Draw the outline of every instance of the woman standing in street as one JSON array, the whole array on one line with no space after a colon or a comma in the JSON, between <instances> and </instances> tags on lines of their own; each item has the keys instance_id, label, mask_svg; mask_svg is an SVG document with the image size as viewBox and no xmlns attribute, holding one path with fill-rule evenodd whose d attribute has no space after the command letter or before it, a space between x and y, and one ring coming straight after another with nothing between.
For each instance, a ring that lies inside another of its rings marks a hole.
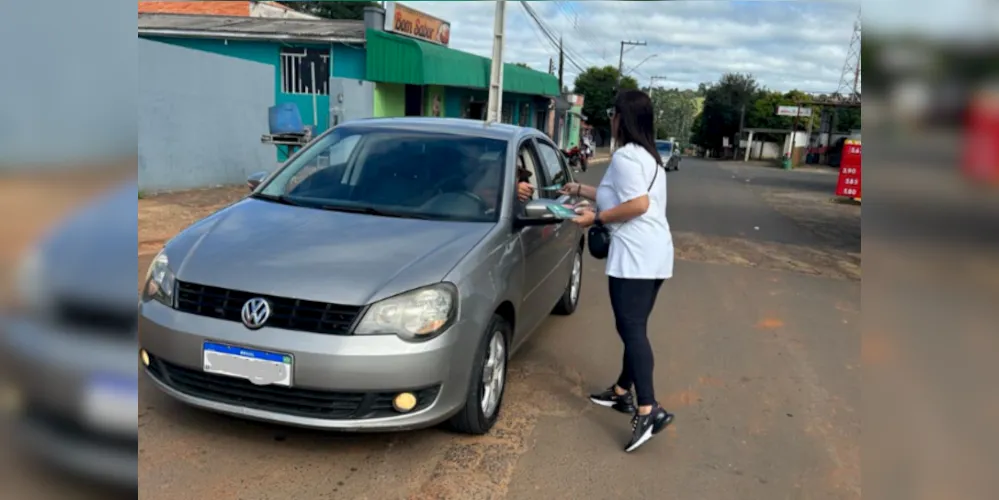
<instances>
[{"instance_id":1,"label":"woman standing in street","mask_svg":"<svg viewBox=\"0 0 999 500\"><path fill-rule=\"evenodd\" d=\"M590 396L591 402L626 413L632 413L632 436L624 451L632 452L672 422L673 416L660 406L655 398L653 383L654 357L647 333L647 323L661 285L673 272L674 249L666 212L667 193L665 172L660 172L661 159L655 147L653 109L650 97L637 89L620 92L608 113L611 119L611 133L621 147L614 152L610 165L598 187L569 183L561 190L564 194L587 198L596 202L596 211L585 211L572 221L585 228L592 226L604 227L609 231L610 239L606 268L611 302L617 330L624 344L623 367L617 382L606 390Z\"/></svg>"}]
</instances>

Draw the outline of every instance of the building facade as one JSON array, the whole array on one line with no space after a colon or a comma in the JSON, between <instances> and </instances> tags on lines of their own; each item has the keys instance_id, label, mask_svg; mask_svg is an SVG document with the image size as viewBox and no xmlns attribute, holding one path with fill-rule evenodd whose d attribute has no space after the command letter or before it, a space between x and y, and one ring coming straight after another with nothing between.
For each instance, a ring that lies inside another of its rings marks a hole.
<instances>
[{"instance_id":1,"label":"building facade","mask_svg":"<svg viewBox=\"0 0 999 500\"><path fill-rule=\"evenodd\" d=\"M382 8L368 7L364 21L293 19L246 15L237 23L234 15L140 12L138 22L139 50L139 189L154 191L240 183L251 173L274 169L287 158L287 150L261 143L262 136L269 133L268 108L291 103L299 110L304 125L316 135L345 121L370 117L431 116L485 119L491 60L447 47L450 26L446 23L389 1L389 17ZM551 114L551 103L559 89L555 76L514 65L505 64L502 122L543 128ZM433 25L436 20L436 29L405 33L408 27ZM267 2L248 2L250 7Z\"/></svg>"}]
</instances>

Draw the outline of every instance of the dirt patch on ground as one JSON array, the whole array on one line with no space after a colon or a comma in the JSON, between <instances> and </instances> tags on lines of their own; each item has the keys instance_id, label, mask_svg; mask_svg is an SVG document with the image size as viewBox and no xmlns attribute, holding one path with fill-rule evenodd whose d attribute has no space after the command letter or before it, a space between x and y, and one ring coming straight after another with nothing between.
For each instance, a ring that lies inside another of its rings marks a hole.
<instances>
[{"instance_id":1,"label":"dirt patch on ground","mask_svg":"<svg viewBox=\"0 0 999 500\"><path fill-rule=\"evenodd\" d=\"M153 254L159 251L165 242L186 227L222 208L233 203L246 196L247 189L244 185L213 188L151 195L138 200L138 255Z\"/></svg>"},{"instance_id":2,"label":"dirt patch on ground","mask_svg":"<svg viewBox=\"0 0 999 500\"><path fill-rule=\"evenodd\" d=\"M776 210L783 215L809 231L826 243L835 248L843 251L859 253L861 249L861 205L854 202L819 193L769 190L763 192L763 199Z\"/></svg>"},{"instance_id":3,"label":"dirt patch on ground","mask_svg":"<svg viewBox=\"0 0 999 500\"><path fill-rule=\"evenodd\" d=\"M861 258L859 253L853 253L830 249L755 241L747 239L712 236L687 232L673 232L676 257L677 259L723 264L731 264L770 270L788 271L823 277L852 280L861 280Z\"/></svg>"}]
</instances>

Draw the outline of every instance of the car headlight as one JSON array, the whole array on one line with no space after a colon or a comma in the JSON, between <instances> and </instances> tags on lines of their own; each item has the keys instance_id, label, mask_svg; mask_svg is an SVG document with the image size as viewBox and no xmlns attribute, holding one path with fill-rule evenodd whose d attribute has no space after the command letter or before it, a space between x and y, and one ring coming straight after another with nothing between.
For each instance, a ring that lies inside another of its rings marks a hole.
<instances>
[{"instance_id":1,"label":"car headlight","mask_svg":"<svg viewBox=\"0 0 999 500\"><path fill-rule=\"evenodd\" d=\"M451 325L456 315L457 305L457 289L452 283L440 283L408 292L376 302L369 307L353 332L359 335L394 334L407 341L424 341L436 337Z\"/></svg>"},{"instance_id":2,"label":"car headlight","mask_svg":"<svg viewBox=\"0 0 999 500\"><path fill-rule=\"evenodd\" d=\"M156 300L168 306L173 306L173 298L174 292L175 276L169 265L169 261L165 251L161 251L153 260L147 272L146 281L143 296L143 301Z\"/></svg>"}]
</instances>

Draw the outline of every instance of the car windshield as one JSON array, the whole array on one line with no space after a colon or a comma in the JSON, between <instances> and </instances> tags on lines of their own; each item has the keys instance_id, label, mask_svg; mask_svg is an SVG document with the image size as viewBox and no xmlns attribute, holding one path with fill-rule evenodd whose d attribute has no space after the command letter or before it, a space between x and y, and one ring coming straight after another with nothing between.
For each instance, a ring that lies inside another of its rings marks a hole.
<instances>
[{"instance_id":1,"label":"car windshield","mask_svg":"<svg viewBox=\"0 0 999 500\"><path fill-rule=\"evenodd\" d=\"M656 142L656 146L657 150L660 154L670 154L672 147L672 143L668 142Z\"/></svg>"},{"instance_id":2,"label":"car windshield","mask_svg":"<svg viewBox=\"0 0 999 500\"><path fill-rule=\"evenodd\" d=\"M287 165L269 182L256 191L254 196L290 204L332 210L424 219L487 222L497 220L501 198L507 141L432 131L403 130L380 127L342 126L321 137Z\"/></svg>"}]
</instances>

